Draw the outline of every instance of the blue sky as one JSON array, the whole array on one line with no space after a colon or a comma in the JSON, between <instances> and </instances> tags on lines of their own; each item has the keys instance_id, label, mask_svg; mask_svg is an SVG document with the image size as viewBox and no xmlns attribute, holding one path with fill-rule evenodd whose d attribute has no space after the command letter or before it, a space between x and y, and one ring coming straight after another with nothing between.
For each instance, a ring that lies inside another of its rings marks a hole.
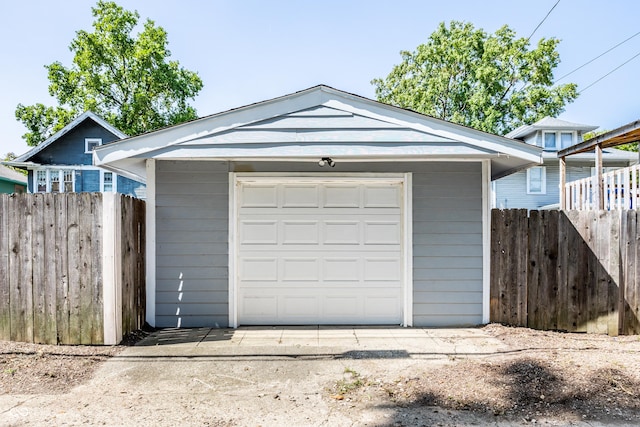
<instances>
[{"instance_id":1,"label":"blue sky","mask_svg":"<svg viewBox=\"0 0 640 427\"><path fill-rule=\"evenodd\" d=\"M118 0L118 4L156 22L167 30L172 57L188 69L199 72L205 87L193 103L201 116L294 92L320 83L370 98L375 98L371 79L385 76L400 59L399 50L412 50L425 41L440 22L454 20L467 21L491 33L506 23L522 37L528 37L557 0L518 1L514 0L385 1L221 0L160 1L156 0ZM78 29L91 30L91 8L96 2L77 0L23 0L14 2L3 1L0 7L2 58L0 85L0 125L2 129L0 155L10 151L20 154L29 149L21 138L26 129L13 117L17 103L28 105L39 102L54 106L54 100L48 95L45 65L58 60L69 67L72 57L68 47ZM639 31L637 19L640 13L640 2L633 0L562 0L531 39L534 44L543 36L562 39L558 49L562 62L554 73L558 77L576 68ZM638 57L583 93L559 118L611 129L640 118L640 61ZM562 81L578 83L580 90L640 52L640 35Z\"/></svg>"}]
</instances>

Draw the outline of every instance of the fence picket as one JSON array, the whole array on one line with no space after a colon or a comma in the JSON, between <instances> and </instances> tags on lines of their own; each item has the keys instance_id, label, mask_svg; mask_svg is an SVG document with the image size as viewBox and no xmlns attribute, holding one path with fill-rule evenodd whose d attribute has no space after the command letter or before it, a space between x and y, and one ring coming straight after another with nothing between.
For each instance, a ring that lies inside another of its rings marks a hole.
<instances>
[{"instance_id":1,"label":"fence picket","mask_svg":"<svg viewBox=\"0 0 640 427\"><path fill-rule=\"evenodd\" d=\"M32 275L33 285L32 289L33 301L33 309L34 335L33 340L36 342L47 342L47 330L46 307L47 302L45 276L46 274L45 253L46 249L44 219L44 194L34 194L31 199L30 203L33 208L32 223L32 242L33 264Z\"/></svg>"},{"instance_id":2,"label":"fence picket","mask_svg":"<svg viewBox=\"0 0 640 427\"><path fill-rule=\"evenodd\" d=\"M44 333L43 342L49 344L58 344L57 323L57 298L56 279L57 275L56 266L57 262L56 241L56 199L53 194L43 194L44 202L43 211L44 245L44 258L42 261L44 264L44 286L45 304L43 316L45 328Z\"/></svg>"},{"instance_id":3,"label":"fence picket","mask_svg":"<svg viewBox=\"0 0 640 427\"><path fill-rule=\"evenodd\" d=\"M0 194L0 340L11 340L10 291L9 262L9 254L10 250L9 243L9 230L8 226L9 222L9 195L5 194Z\"/></svg>"}]
</instances>

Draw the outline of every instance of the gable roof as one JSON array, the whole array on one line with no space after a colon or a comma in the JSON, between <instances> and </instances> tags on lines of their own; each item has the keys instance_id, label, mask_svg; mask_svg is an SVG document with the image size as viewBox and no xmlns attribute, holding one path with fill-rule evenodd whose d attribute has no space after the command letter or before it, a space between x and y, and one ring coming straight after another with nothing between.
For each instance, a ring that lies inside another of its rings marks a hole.
<instances>
[{"instance_id":1,"label":"gable roof","mask_svg":"<svg viewBox=\"0 0 640 427\"><path fill-rule=\"evenodd\" d=\"M8 181L19 184L27 185L27 177L24 175L14 170L3 165L0 165L0 180Z\"/></svg>"},{"instance_id":2,"label":"gable roof","mask_svg":"<svg viewBox=\"0 0 640 427\"><path fill-rule=\"evenodd\" d=\"M492 177L496 178L539 163L541 159L541 148L518 141L487 133L334 89L323 84L296 93L234 109L127 139L117 141L97 147L93 154L94 164L143 182L146 176L145 159L269 160L317 161L319 157L330 157L345 161L385 161L400 159L419 160L492 159Z\"/></svg>"},{"instance_id":3,"label":"gable roof","mask_svg":"<svg viewBox=\"0 0 640 427\"><path fill-rule=\"evenodd\" d=\"M589 125L570 122L555 118L549 117L548 116L530 125L523 125L504 135L509 138L523 138L539 130L556 130L563 131L561 130L581 131L586 132L594 130L598 128L598 126Z\"/></svg>"},{"instance_id":4,"label":"gable roof","mask_svg":"<svg viewBox=\"0 0 640 427\"><path fill-rule=\"evenodd\" d=\"M84 121L88 119L92 120L119 138L125 138L128 136L91 111L87 111L77 117L63 128L29 151L16 158L13 162L18 163L28 162L37 154L62 137Z\"/></svg>"}]
</instances>

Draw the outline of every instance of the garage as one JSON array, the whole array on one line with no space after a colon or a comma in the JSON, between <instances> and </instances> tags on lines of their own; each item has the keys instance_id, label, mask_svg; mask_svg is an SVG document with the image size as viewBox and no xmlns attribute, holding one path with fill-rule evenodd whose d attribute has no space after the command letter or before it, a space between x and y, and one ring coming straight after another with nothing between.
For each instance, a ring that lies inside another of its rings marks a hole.
<instances>
[{"instance_id":1,"label":"garage","mask_svg":"<svg viewBox=\"0 0 640 427\"><path fill-rule=\"evenodd\" d=\"M475 325L489 321L491 181L540 163L541 148L475 130L321 85L102 146L93 151L94 164L113 172L146 183L146 320L154 327L236 327L244 325L357 325L450 326Z\"/></svg>"},{"instance_id":2,"label":"garage","mask_svg":"<svg viewBox=\"0 0 640 427\"><path fill-rule=\"evenodd\" d=\"M238 324L243 325L352 324L402 324L404 287L403 274L403 178L329 178L325 177L297 177L263 178L239 177L236 187L237 209L237 296Z\"/></svg>"}]
</instances>

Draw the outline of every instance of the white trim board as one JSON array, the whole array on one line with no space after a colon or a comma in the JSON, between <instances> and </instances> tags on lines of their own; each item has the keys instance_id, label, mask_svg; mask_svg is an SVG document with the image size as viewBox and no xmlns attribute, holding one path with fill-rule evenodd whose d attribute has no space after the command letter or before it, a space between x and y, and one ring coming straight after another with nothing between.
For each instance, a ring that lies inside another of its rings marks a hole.
<instances>
[{"instance_id":1,"label":"white trim board","mask_svg":"<svg viewBox=\"0 0 640 427\"><path fill-rule=\"evenodd\" d=\"M146 254L145 258L146 270L146 321L150 326L155 327L156 323L156 224L156 209L155 205L156 201L156 161L152 159L146 159L147 180L146 189Z\"/></svg>"},{"instance_id":2,"label":"white trim board","mask_svg":"<svg viewBox=\"0 0 640 427\"><path fill-rule=\"evenodd\" d=\"M105 345L118 345L123 339L122 322L122 266L120 261L122 257L121 243L121 198L113 193L103 194L103 205L102 220L103 224L102 249L103 281L103 299L104 303L103 314L103 333Z\"/></svg>"},{"instance_id":3,"label":"white trim board","mask_svg":"<svg viewBox=\"0 0 640 427\"><path fill-rule=\"evenodd\" d=\"M239 326L238 319L238 299L237 295L238 283L237 259L238 255L237 235L238 220L237 216L239 199L238 194L239 182L273 182L277 183L286 182L377 182L400 183L403 187L403 198L402 215L404 236L402 252L404 260L403 265L403 309L402 326L413 326L413 279L412 268L413 264L412 255L413 238L412 233L412 173L346 173L342 174L338 173L241 173L229 172L229 181L229 293L228 297L229 305L229 327L235 328Z\"/></svg>"},{"instance_id":4,"label":"white trim board","mask_svg":"<svg viewBox=\"0 0 640 427\"><path fill-rule=\"evenodd\" d=\"M482 273L483 292L482 301L482 322L486 324L490 322L490 268L491 246L491 206L492 202L491 179L491 162L487 160L482 162L482 244L483 248Z\"/></svg>"}]
</instances>

